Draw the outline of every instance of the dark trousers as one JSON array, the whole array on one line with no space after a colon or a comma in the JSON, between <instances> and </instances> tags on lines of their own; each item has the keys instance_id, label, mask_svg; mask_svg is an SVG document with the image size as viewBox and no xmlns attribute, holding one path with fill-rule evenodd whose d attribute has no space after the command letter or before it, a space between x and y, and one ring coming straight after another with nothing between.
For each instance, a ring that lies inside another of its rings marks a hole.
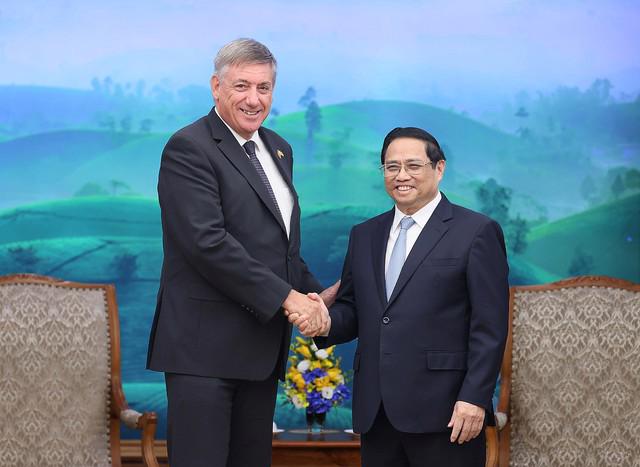
<instances>
[{"instance_id":1,"label":"dark trousers","mask_svg":"<svg viewBox=\"0 0 640 467\"><path fill-rule=\"evenodd\" d=\"M474 439L461 445L450 442L450 432L416 434L399 432L390 424L382 404L372 427L368 432L361 435L362 467L485 467L486 450L484 430Z\"/></svg>"},{"instance_id":2,"label":"dark trousers","mask_svg":"<svg viewBox=\"0 0 640 467\"><path fill-rule=\"evenodd\" d=\"M277 379L275 371L266 381L250 381L193 376L169 373L165 373L168 404L168 425L167 436L170 467L270 467L271 461L272 426L277 388Z\"/></svg>"}]
</instances>

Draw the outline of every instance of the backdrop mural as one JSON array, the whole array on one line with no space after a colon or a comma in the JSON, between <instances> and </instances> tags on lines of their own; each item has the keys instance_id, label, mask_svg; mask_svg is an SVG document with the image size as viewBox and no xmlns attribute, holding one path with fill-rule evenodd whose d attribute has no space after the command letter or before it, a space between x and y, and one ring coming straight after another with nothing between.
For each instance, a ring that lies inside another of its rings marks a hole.
<instances>
[{"instance_id":1,"label":"backdrop mural","mask_svg":"<svg viewBox=\"0 0 640 467\"><path fill-rule=\"evenodd\" d=\"M378 167L383 136L396 125L425 127L440 140L449 159L442 190L455 202L490 215L501 223L507 235L512 284L543 283L578 274L603 274L640 282L640 57L634 44L640 43L640 7L633 1L566 0L561 2L492 0L485 2L440 1L352 2L221 1L57 2L7 0L0 7L0 273L33 272L76 281L116 283L120 310L125 390L132 406L165 414L163 376L143 369L162 257L160 223L155 186L161 151L171 133L209 111L212 101L207 85L216 49L234 37L249 36L267 43L280 62L275 100L267 125L282 134L294 147L296 181L302 206L303 257L327 286L339 276L351 225L391 208ZM283 428L304 426L303 413L285 404L281 394L275 420ZM350 428L349 405L328 414L329 426ZM345 367L350 368L354 344L337 349Z\"/></svg>"}]
</instances>

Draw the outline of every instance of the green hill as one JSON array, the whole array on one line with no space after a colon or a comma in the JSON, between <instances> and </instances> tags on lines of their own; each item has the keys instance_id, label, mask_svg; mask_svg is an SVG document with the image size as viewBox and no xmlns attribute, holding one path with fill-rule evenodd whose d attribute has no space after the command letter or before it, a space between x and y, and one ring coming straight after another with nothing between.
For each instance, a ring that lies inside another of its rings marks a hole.
<instances>
[{"instance_id":1,"label":"green hill","mask_svg":"<svg viewBox=\"0 0 640 467\"><path fill-rule=\"evenodd\" d=\"M568 276L570 266L577 256L582 256L586 264L580 274L594 274L618 277L640 283L640 194L636 194L551 223L542 225L532 230L528 238L529 245L524 256L530 262L562 277Z\"/></svg>"},{"instance_id":2,"label":"green hill","mask_svg":"<svg viewBox=\"0 0 640 467\"><path fill-rule=\"evenodd\" d=\"M17 208L0 211L0 244L67 237L114 236L127 236L160 238L161 233L159 208L157 200L145 198L127 197L83 197L28 205Z\"/></svg>"},{"instance_id":3,"label":"green hill","mask_svg":"<svg viewBox=\"0 0 640 467\"><path fill-rule=\"evenodd\" d=\"M50 199L70 197L88 182L98 182L104 189L109 190L109 182L115 179L127 183L133 191L150 196L154 196L161 149L167 137L163 135L128 134L88 130L68 130L34 135L0 143L0 158L2 165L0 172L0 185L6 194L0 200L0 208L13 206Z\"/></svg>"},{"instance_id":4,"label":"green hill","mask_svg":"<svg viewBox=\"0 0 640 467\"><path fill-rule=\"evenodd\" d=\"M446 192L454 192L464 199L466 206L475 207L475 189L478 182L493 177L500 183L514 189L513 211L525 214L545 209L551 217L564 216L579 209L584 202L580 195L579 184L582 179L574 167L565 173L557 168L558 160L545 146L539 147L530 141L499 131L458 113L419 103L392 101L358 101L321 107L321 127L315 134L313 148L309 147L304 113L300 112L279 116L274 127L292 144L298 169L307 166L326 166L334 172L334 186L325 196L350 197L352 191L365 192L366 199L379 199L379 193L369 196L371 183L380 184L380 178L374 178L373 171L380 165L380 151L384 137L395 126L415 126L427 129L437 137L447 156L447 169L442 185ZM347 169L371 170L372 174L361 178L351 175ZM343 183L338 174L345 171L349 174ZM545 191L540 193L540 181L544 181ZM306 181L298 186L305 188Z\"/></svg>"}]
</instances>

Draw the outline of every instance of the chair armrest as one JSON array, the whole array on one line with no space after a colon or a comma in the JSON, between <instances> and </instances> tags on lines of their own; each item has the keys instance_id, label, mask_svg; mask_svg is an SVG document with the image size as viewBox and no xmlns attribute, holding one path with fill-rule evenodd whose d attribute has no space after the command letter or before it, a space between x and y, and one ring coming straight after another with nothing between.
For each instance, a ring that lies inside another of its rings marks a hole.
<instances>
[{"instance_id":1,"label":"chair armrest","mask_svg":"<svg viewBox=\"0 0 640 467\"><path fill-rule=\"evenodd\" d=\"M153 412L148 412L142 413L127 407L120 411L118 418L128 427L134 429L138 429L142 431L141 444L142 457L145 467L159 467L154 451L154 441L157 422L157 415Z\"/></svg>"},{"instance_id":2,"label":"chair armrest","mask_svg":"<svg viewBox=\"0 0 640 467\"><path fill-rule=\"evenodd\" d=\"M132 429L139 429L141 428L138 423L143 414L135 410L127 408L120 412L119 417L122 422L128 427Z\"/></svg>"},{"instance_id":3,"label":"chair armrest","mask_svg":"<svg viewBox=\"0 0 640 467\"><path fill-rule=\"evenodd\" d=\"M498 430L502 430L506 425L508 420L508 416L506 413L502 412L495 412L495 419Z\"/></svg>"}]
</instances>

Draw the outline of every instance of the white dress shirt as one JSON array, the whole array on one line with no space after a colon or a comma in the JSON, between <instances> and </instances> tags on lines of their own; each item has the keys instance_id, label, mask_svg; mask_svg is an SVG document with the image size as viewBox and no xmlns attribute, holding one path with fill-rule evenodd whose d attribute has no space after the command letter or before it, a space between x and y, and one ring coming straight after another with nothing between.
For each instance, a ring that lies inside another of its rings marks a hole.
<instances>
[{"instance_id":1,"label":"white dress shirt","mask_svg":"<svg viewBox=\"0 0 640 467\"><path fill-rule=\"evenodd\" d=\"M416 222L407 230L406 242L405 261L422 230L430 218L443 196L438 192L435 198L420 209L410 217ZM388 240L385 258L385 277L387 272L388 267L393 248L400 231L400 222L406 215L395 206L395 213Z\"/></svg>"},{"instance_id":2,"label":"white dress shirt","mask_svg":"<svg viewBox=\"0 0 640 467\"><path fill-rule=\"evenodd\" d=\"M282 175L278 169L276 163L264 143L260 137L257 131L249 138L256 143L256 155L267 177L275 196L280 211L283 217L283 221L286 229L287 238L290 234L290 225L294 202L292 193ZM241 136L222 119L219 114L216 106L215 111L224 123L229 129L240 145L242 147L248 140Z\"/></svg>"}]
</instances>

